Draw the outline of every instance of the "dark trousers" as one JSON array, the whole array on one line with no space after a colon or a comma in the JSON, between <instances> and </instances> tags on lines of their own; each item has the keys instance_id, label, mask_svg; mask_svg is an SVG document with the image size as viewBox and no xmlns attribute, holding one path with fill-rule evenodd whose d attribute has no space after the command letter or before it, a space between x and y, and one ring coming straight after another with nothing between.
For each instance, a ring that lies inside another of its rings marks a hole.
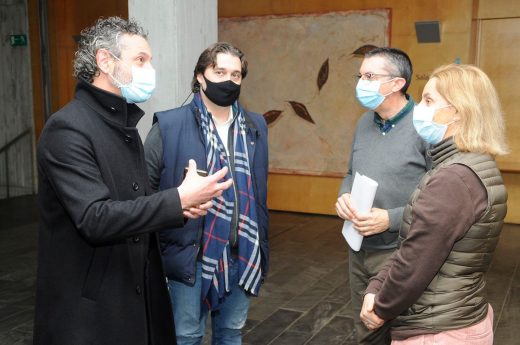
<instances>
[{"instance_id":1,"label":"dark trousers","mask_svg":"<svg viewBox=\"0 0 520 345\"><path fill-rule=\"evenodd\" d=\"M362 249L358 252L354 252L351 248L349 251L349 279L351 291L351 302L355 328L358 344L375 345L387 345L391 343L390 326L388 322L374 332L367 329L360 319L360 313L366 288L367 288L369 279L377 274L384 264L387 259L394 253L395 249L381 250L364 250Z\"/></svg>"}]
</instances>

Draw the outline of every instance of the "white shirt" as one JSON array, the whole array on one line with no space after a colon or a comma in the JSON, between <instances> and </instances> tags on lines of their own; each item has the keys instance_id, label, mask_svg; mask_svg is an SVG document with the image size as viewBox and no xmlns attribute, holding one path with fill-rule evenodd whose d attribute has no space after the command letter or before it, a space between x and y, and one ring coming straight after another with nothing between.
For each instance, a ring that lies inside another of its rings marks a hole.
<instances>
[{"instance_id":1,"label":"white shirt","mask_svg":"<svg viewBox=\"0 0 520 345\"><path fill-rule=\"evenodd\" d=\"M229 156L228 143L229 129L233 121L233 111L231 106L228 117L228 119L224 122L218 122L218 120L214 117L213 116L213 120L219 136L226 150L226 154L228 154Z\"/></svg>"}]
</instances>

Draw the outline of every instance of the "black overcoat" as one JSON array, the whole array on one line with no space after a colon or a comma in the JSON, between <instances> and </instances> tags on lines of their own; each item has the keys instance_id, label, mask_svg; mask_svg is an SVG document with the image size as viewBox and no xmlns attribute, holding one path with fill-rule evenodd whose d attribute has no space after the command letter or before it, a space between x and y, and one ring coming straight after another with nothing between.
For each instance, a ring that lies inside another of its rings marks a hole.
<instances>
[{"instance_id":1,"label":"black overcoat","mask_svg":"<svg viewBox=\"0 0 520 345\"><path fill-rule=\"evenodd\" d=\"M142 144L135 125L143 113L136 105L126 103L123 98L95 87L86 81L80 80L76 89L75 99L51 117L42 132L37 151L40 216L36 306L34 344L80 345L84 344L111 345L176 344L170 303L155 230L181 226L184 222L178 191L174 189L150 195Z\"/></svg>"}]
</instances>

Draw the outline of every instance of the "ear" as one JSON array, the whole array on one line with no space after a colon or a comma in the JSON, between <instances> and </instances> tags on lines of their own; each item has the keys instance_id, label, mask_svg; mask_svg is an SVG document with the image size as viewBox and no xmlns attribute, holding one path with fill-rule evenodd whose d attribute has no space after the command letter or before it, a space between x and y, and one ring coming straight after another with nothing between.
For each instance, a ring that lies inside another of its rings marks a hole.
<instances>
[{"instance_id":1,"label":"ear","mask_svg":"<svg viewBox=\"0 0 520 345\"><path fill-rule=\"evenodd\" d=\"M113 59L109 52L105 49L99 49L96 53L96 61L98 69L102 72L106 74L110 73L110 65L113 60Z\"/></svg>"},{"instance_id":2,"label":"ear","mask_svg":"<svg viewBox=\"0 0 520 345\"><path fill-rule=\"evenodd\" d=\"M196 78L200 86L200 90L202 91L206 89L206 83L204 79L204 77L202 73L198 73Z\"/></svg>"},{"instance_id":3,"label":"ear","mask_svg":"<svg viewBox=\"0 0 520 345\"><path fill-rule=\"evenodd\" d=\"M202 73L198 73L200 74L197 74L196 78L199 83L200 84L202 85L204 81L204 78Z\"/></svg>"},{"instance_id":4,"label":"ear","mask_svg":"<svg viewBox=\"0 0 520 345\"><path fill-rule=\"evenodd\" d=\"M394 80L394 86L393 91L396 92L404 88L405 84L406 84L406 80L403 78L399 77Z\"/></svg>"}]
</instances>

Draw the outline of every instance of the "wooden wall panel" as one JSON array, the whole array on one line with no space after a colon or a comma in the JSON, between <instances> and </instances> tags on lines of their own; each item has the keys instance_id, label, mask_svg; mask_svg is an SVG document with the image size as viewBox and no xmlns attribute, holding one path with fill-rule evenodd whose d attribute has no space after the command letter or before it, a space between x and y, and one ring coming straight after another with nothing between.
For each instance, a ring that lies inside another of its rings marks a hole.
<instances>
[{"instance_id":1,"label":"wooden wall panel","mask_svg":"<svg viewBox=\"0 0 520 345\"><path fill-rule=\"evenodd\" d=\"M341 184L341 179L331 177L277 174L270 174L268 182L268 205L270 209L275 209L289 211L325 214L335 214L334 204L337 197L337 193Z\"/></svg>"},{"instance_id":2,"label":"wooden wall panel","mask_svg":"<svg viewBox=\"0 0 520 345\"><path fill-rule=\"evenodd\" d=\"M481 19L503 18L520 17L520 1L516 0L478 0L479 6L478 17Z\"/></svg>"},{"instance_id":3,"label":"wooden wall panel","mask_svg":"<svg viewBox=\"0 0 520 345\"><path fill-rule=\"evenodd\" d=\"M73 37L78 35L82 29L94 23L94 21L100 17L106 17L118 15L124 18L128 18L128 10L127 1L118 0L114 1L91 0L87 1L67 0L49 0L48 5L49 46L51 65L52 105L52 112L56 111L69 102L73 97L76 81L72 74L72 62L77 45Z\"/></svg>"},{"instance_id":4,"label":"wooden wall panel","mask_svg":"<svg viewBox=\"0 0 520 345\"><path fill-rule=\"evenodd\" d=\"M506 121L507 127L508 142L511 148L511 154L498 158L501 168L511 171L516 171L520 172L520 138L518 134L520 130L520 109L517 102L520 98L520 90L516 87L511 87L516 83L512 82L520 80L520 66L518 63L518 57L520 54L520 46L511 42L520 42L520 18L504 19L485 20L481 21L479 52L478 57L478 64L489 76L493 82L500 96Z\"/></svg>"},{"instance_id":5,"label":"wooden wall panel","mask_svg":"<svg viewBox=\"0 0 520 345\"><path fill-rule=\"evenodd\" d=\"M504 173L503 171L503 176L505 184L507 188L508 196L508 212L506 218L506 222L509 223L520 224L520 174L516 173Z\"/></svg>"},{"instance_id":6,"label":"wooden wall panel","mask_svg":"<svg viewBox=\"0 0 520 345\"><path fill-rule=\"evenodd\" d=\"M480 21L480 29L478 49L478 64L489 76L497 89L501 100L506 121L508 142L511 150L511 154L497 158L501 170L509 172L504 175L509 194L509 210L506 221L520 224L520 138L517 134L520 130L520 110L517 103L520 98L520 90L515 86L520 79L520 68L518 61L520 50L519 45L510 43L520 41L520 18L505 18L503 19L488 19Z\"/></svg>"}]
</instances>

